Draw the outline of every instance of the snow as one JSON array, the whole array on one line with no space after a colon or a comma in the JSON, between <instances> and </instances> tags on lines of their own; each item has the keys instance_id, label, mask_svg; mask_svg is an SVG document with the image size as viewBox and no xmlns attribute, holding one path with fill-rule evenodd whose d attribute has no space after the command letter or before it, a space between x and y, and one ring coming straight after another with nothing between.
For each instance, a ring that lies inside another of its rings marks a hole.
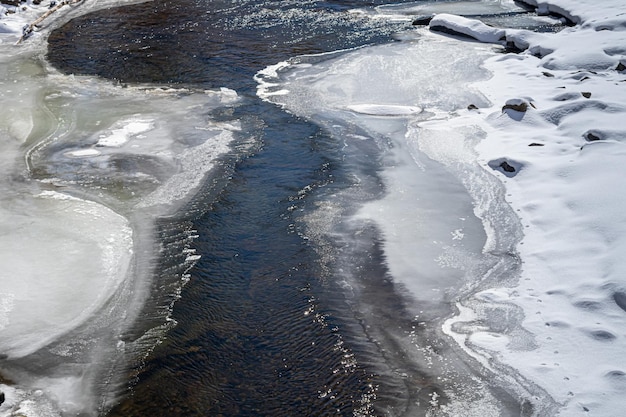
<instances>
[{"instance_id":1,"label":"snow","mask_svg":"<svg viewBox=\"0 0 626 417\"><path fill-rule=\"evenodd\" d=\"M345 52L342 56L311 65L304 60L278 65L258 74L260 96L280 104L293 112L317 121L346 140L346 148L359 147L366 133L390 145L381 176L386 188L385 198L365 204L358 216L374 220L383 231L385 255L392 277L418 298L425 292L437 300L447 300L443 294L428 293L428 283L411 281L413 267L437 273L432 265L427 266L411 246L430 225L419 217L423 202L410 192L425 185L417 182L420 152L451 169L469 174L463 183L473 200L474 212L482 221L487 237L482 252L486 256L512 252L520 259L504 269L498 267L466 284L456 300L458 313L443 322L443 330L464 350L532 404L535 416L618 416L626 407L626 260L626 103L626 1L559 0L525 1L541 13L555 13L578 24L556 33L534 33L526 30L489 28L476 20L442 13L434 17L433 23L486 42L513 44L526 51L518 54L504 53L483 56L483 68L492 74L478 81L469 79L466 73L477 70L468 61L466 70L459 70L445 53L447 45L437 48L439 66L455 68L446 74L423 58L434 35L417 28L419 49L405 36L402 42ZM405 113L401 119L392 112L356 112L349 117L338 112L366 101L369 106L417 106L425 110L418 114ZM426 7L401 5L377 9L393 18L403 13L423 14ZM450 224L451 240L471 235L465 227ZM446 247L442 246L426 256L446 262ZM364 130L359 135L342 126L352 122ZM461 263L458 256L452 264L466 268L472 265L471 259ZM444 2L445 13L454 13L455 2ZM516 214L520 228L505 213L509 211ZM447 89L450 78L461 83ZM437 75L425 81L423 72ZM470 169L478 163L483 174ZM475 43L466 42L465 48L475 48ZM386 113L395 118L382 121ZM447 285L464 285L454 280Z\"/></svg>"},{"instance_id":2,"label":"snow","mask_svg":"<svg viewBox=\"0 0 626 417\"><path fill-rule=\"evenodd\" d=\"M442 13L434 16L429 25L431 29L445 28L455 33L466 35L482 42L495 43L501 42L505 37L505 30L491 27L477 20L465 18L464 17Z\"/></svg>"},{"instance_id":3,"label":"snow","mask_svg":"<svg viewBox=\"0 0 626 417\"><path fill-rule=\"evenodd\" d=\"M564 15L580 24L555 34L509 33L512 39L527 39L529 49L526 53L490 58L484 65L494 76L473 86L484 93L494 106L463 115L466 124L477 124L488 133L477 147L480 162L503 182L509 204L516 212L524 226L524 236L516 248L523 262L518 283L513 286L485 289L460 303L479 310L479 318L468 320L460 316L449 320L451 324L490 322L485 307L490 304L512 303L524 311L521 327L532 334L532 341L524 341L512 331L494 331L488 327L482 331L472 331L459 342L473 354L483 355L496 368L502 364L516 369L521 377L531 381L547 392L561 406L553 415L566 416L585 415L616 416L626 407L626 382L623 355L626 349L626 310L622 301L626 288L624 252L626 248L626 176L624 139L626 135L625 74L615 69L624 58L626 38L626 3L622 1L599 2L568 0L540 2L544 9ZM507 103L517 104L531 103L524 112L501 108ZM508 174L497 167L505 160L517 169ZM589 140L590 131L598 140Z\"/></svg>"}]
</instances>

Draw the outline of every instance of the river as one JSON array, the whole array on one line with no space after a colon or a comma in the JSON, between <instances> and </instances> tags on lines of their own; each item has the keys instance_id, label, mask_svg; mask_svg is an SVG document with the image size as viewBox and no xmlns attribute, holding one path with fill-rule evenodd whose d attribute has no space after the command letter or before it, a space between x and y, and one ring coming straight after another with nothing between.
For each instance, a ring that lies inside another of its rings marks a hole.
<instances>
[{"instance_id":1,"label":"river","mask_svg":"<svg viewBox=\"0 0 626 417\"><path fill-rule=\"evenodd\" d=\"M495 272L513 275L519 266L511 251L519 236L519 224L504 202L500 185L477 165L471 146L482 137L479 131L462 132L468 144L449 143L419 123L454 117L455 111L485 100L468 85L489 75L480 68L481 61L502 51L492 46L476 44L412 27L413 8L431 5L489 17L496 24L524 25L513 2L422 2L382 6L383 1L341 1L185 0L143 3L100 10L74 18L50 34L46 56L14 61L36 73L23 75L23 85L39 82L36 99L44 102L26 140L26 178L3 181L3 190L23 190L20 180L37 190L25 194L57 193L111 210L97 214L99 228L132 231L132 248L117 248L118 253L132 252L132 260L104 298L85 310L81 323L50 333L37 349L10 345L2 374L26 391L41 389L56 410L44 415L197 416L330 416L533 415L532 395L519 387L502 385L502 380L469 357L441 329L445 319L457 313L453 304ZM86 223L82 231L116 242L123 238ZM42 209L26 217L46 222L52 209L46 199ZM53 233L75 221L72 205ZM79 277L94 273L71 264L66 270ZM29 268L51 268L52 259ZM65 246L63 256L83 250Z\"/></svg>"}]
</instances>

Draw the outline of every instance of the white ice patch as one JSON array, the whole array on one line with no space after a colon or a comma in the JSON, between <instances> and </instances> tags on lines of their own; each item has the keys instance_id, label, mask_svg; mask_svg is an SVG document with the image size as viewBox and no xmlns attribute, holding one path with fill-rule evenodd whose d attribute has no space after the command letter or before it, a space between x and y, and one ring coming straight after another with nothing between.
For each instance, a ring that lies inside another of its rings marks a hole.
<instances>
[{"instance_id":1,"label":"white ice patch","mask_svg":"<svg viewBox=\"0 0 626 417\"><path fill-rule=\"evenodd\" d=\"M132 255L132 231L126 219L100 204L73 198L65 198L57 193L47 193L31 199L18 215L11 213L5 205L2 209L0 243L0 264L4 293L2 300L4 324L0 341L0 351L10 357L23 357L35 351L70 329L77 327L103 306L126 277Z\"/></svg>"},{"instance_id":2,"label":"white ice patch","mask_svg":"<svg viewBox=\"0 0 626 417\"><path fill-rule=\"evenodd\" d=\"M402 106L371 104L357 104L353 105L348 105L347 109L361 114L377 116L409 116L418 114L423 111L420 107L412 106Z\"/></svg>"},{"instance_id":3,"label":"white ice patch","mask_svg":"<svg viewBox=\"0 0 626 417\"><path fill-rule=\"evenodd\" d=\"M312 61L320 61L313 65L303 56L291 65L282 63L260 72L257 76L259 96L285 106L291 111L301 115L350 109L367 115L388 113L394 115L415 116L421 108L425 111L438 110L448 111L467 107L470 103L479 106L488 105L483 96L474 90L461 88L465 83L479 79L482 75L480 64L484 56L489 53L483 45L470 45L435 35L426 31L418 31L412 40L340 53L307 58ZM444 78L446 83L437 82Z\"/></svg>"},{"instance_id":4,"label":"white ice patch","mask_svg":"<svg viewBox=\"0 0 626 417\"><path fill-rule=\"evenodd\" d=\"M96 144L96 146L109 147L119 147L125 144L133 137L150 130L154 127L154 122L150 120L132 120L121 122L122 126L121 127L112 129L108 135L102 135Z\"/></svg>"},{"instance_id":5,"label":"white ice patch","mask_svg":"<svg viewBox=\"0 0 626 417\"><path fill-rule=\"evenodd\" d=\"M76 157L78 158L96 156L101 154L99 150L93 149L80 149L82 150L71 151L64 154L71 157Z\"/></svg>"},{"instance_id":6,"label":"white ice patch","mask_svg":"<svg viewBox=\"0 0 626 417\"><path fill-rule=\"evenodd\" d=\"M464 15L483 15L522 11L524 10L516 5L514 1L508 0L484 0L482 1L465 1L443 2L415 2L378 6L375 10L384 15L394 15L398 14L414 16L419 15L449 14Z\"/></svg>"}]
</instances>

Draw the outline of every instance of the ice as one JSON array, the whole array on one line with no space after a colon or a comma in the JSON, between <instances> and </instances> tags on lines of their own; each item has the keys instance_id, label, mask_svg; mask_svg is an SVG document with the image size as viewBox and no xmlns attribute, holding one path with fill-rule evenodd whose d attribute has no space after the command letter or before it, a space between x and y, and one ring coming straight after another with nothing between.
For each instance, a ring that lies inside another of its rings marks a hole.
<instances>
[{"instance_id":1,"label":"ice","mask_svg":"<svg viewBox=\"0 0 626 417\"><path fill-rule=\"evenodd\" d=\"M58 193L42 194L30 200L20 202L21 210L19 215L11 213L10 208L3 210L0 246L3 289L1 304L5 305L0 350L10 358L27 356L70 329L76 327L103 305L126 277L132 254L132 233L127 220L103 206L92 202L71 198L64 198Z\"/></svg>"},{"instance_id":2,"label":"ice","mask_svg":"<svg viewBox=\"0 0 626 417\"><path fill-rule=\"evenodd\" d=\"M256 77L260 84L258 89L260 97L271 98L296 113L309 115L328 110L358 109L360 113L417 113L418 108L427 112L433 110L452 110L465 107L471 103L479 106L487 104L477 91L458 88L468 82L477 79L481 76L479 65L487 50L484 46L463 44L462 48L453 48L453 41L424 32L420 37L416 36L401 43L361 49L334 57L330 54L319 56L320 62L313 66L304 56L291 66L280 64L260 72ZM290 73L285 74L284 82L277 85L276 75L284 74L287 67ZM443 84L436 81L443 78L449 82ZM437 59L425 60L429 56L436 56ZM315 83L315 88L308 87L309 83Z\"/></svg>"},{"instance_id":3,"label":"ice","mask_svg":"<svg viewBox=\"0 0 626 417\"><path fill-rule=\"evenodd\" d=\"M390 105L368 104L356 104L347 106L348 109L357 113L379 116L405 116L417 114L423 110L419 107L413 106L398 106Z\"/></svg>"},{"instance_id":4,"label":"ice","mask_svg":"<svg viewBox=\"0 0 626 417\"><path fill-rule=\"evenodd\" d=\"M72 16L112 4L105 2L83 7L63 8L40 25L33 34L16 46L22 28L48 9L46 1L39 7L26 3L23 11L0 17L0 84L0 194L0 381L11 381L11 385L0 385L7 399L0 406L0 416L21 415L32 417L71 415L96 415L105 413L125 385L127 367L153 346L138 336L128 336L153 286L153 264L158 254L153 240L154 222L158 217L171 215L189 200L217 166L216 161L231 152L231 145L242 129L237 118L215 122L210 115L214 109L238 105L238 93L225 88L210 91L140 85L119 86L93 77L68 76L58 73L43 60L46 37L51 27ZM183 246L182 267L190 267L198 258L186 242ZM157 343L167 325L156 326L147 338ZM173 275L170 279L182 286L186 278ZM166 307L158 314L167 323Z\"/></svg>"},{"instance_id":5,"label":"ice","mask_svg":"<svg viewBox=\"0 0 626 417\"><path fill-rule=\"evenodd\" d=\"M120 147L129 141L132 137L148 131L153 128L153 121L149 120L132 120L123 124L123 126L113 130L107 135L102 135L95 146L114 147Z\"/></svg>"},{"instance_id":6,"label":"ice","mask_svg":"<svg viewBox=\"0 0 626 417\"><path fill-rule=\"evenodd\" d=\"M474 196L492 196L499 189L490 176L476 162L472 148L481 136L480 130L461 125L435 130L471 104L482 107L491 105L483 95L468 85L489 76L481 67L482 61L494 54L490 46L462 42L421 29L410 35L405 33L401 42L312 57L302 57L268 68L257 75L260 96L279 104L299 116L307 117L323 126L344 146L345 164L355 176L355 185L319 208L322 213L308 216L312 236L318 236L321 229L350 242L346 263L338 262L337 273L345 287L351 289L348 302L357 304L359 281L377 272L365 268L358 270L361 260L351 257L364 243L357 238L373 224L382 240L382 259L395 288L408 300L407 313L427 322L436 320L449 313L450 302L474 285L475 276L480 277L491 260L484 261L483 249L494 246L483 229L483 223L475 215ZM465 415L498 415L499 405L485 386L472 385L472 392L462 388L467 375L453 377L454 359L437 355L405 335L395 339L393 348L380 341L382 349L402 350L403 354L421 363L426 356L430 371L440 368L447 402L445 409ZM337 199L354 210L333 210ZM444 409L435 400L428 412ZM343 275L351 266L357 270L354 277ZM343 226L336 230L332 229L334 223ZM484 210L494 204L486 201ZM331 217L346 216L342 221Z\"/></svg>"},{"instance_id":7,"label":"ice","mask_svg":"<svg viewBox=\"0 0 626 417\"><path fill-rule=\"evenodd\" d=\"M436 2L414 2L377 6L373 12L376 16L395 19L399 18L412 19L416 16L429 16L439 14L454 14L460 16L494 15L518 12L525 11L512 0L486 0L482 1L458 1Z\"/></svg>"},{"instance_id":8,"label":"ice","mask_svg":"<svg viewBox=\"0 0 626 417\"><path fill-rule=\"evenodd\" d=\"M535 33L525 30L487 28L477 20L439 14L434 21L487 42L506 40L527 51L520 54L491 55L479 52L474 43L463 44L472 51L451 49L467 62L465 70L457 71L454 56L445 55L450 45L421 31L412 44L404 34L402 42L343 53L317 60L303 57L259 73L259 95L321 123L337 134L351 130L337 127L354 123L363 130L343 137L347 148L363 146L357 141L375 137L382 155L384 198L365 203L355 217L374 221L383 232L385 257L392 278L405 284L406 291L432 297L436 301L445 300L447 295L428 291L435 281L444 287L465 284L445 267L472 268L472 258L457 255L471 253L472 244L457 252L448 252L455 242L466 242L472 234L461 222L450 222L447 229L428 224L434 213L424 212L417 188L435 195L440 185L419 183L419 169L428 170L424 155L454 171L468 174L462 182L472 199L474 213L481 219L487 236L483 254L516 253L523 265L518 275L515 264L499 263L479 281L465 282L468 294L459 298L457 315L444 322L443 329L471 356L504 380L508 388L529 399L536 415L572 416L581 415L616 416L626 407L623 353L626 349L626 290L624 252L626 248L624 123L626 15L624 1L558 0L526 1L541 13L555 13L579 25L554 33ZM470 14L463 7L500 7L500 2L444 2L430 6L420 4L379 7L379 13L390 17L435 13ZM398 115L388 111L342 111L366 104L365 110L383 106L416 106L424 109L423 113ZM411 249L419 241L423 246L428 236L435 236L436 244L428 246L421 262ZM523 237L507 213L514 210L521 222ZM493 76L481 78L481 62L470 61L476 55ZM413 279L412 270L426 271L427 278ZM482 175L472 167L482 165ZM431 64L427 56L437 56Z\"/></svg>"}]
</instances>

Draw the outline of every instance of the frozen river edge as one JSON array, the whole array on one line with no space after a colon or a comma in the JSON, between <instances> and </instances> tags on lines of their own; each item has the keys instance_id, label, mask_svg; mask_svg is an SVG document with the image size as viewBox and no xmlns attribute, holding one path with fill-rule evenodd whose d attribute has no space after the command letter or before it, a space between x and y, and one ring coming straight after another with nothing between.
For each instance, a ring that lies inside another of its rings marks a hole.
<instances>
[{"instance_id":1,"label":"frozen river edge","mask_svg":"<svg viewBox=\"0 0 626 417\"><path fill-rule=\"evenodd\" d=\"M523 264L518 283L510 286L494 285L458 301L460 315L449 320L443 328L470 354L497 373L507 373L511 367L519 374L518 384L530 381L545 390L560 406L559 415L584 415L591 410L600 415L611 416L624 407L625 371L619 359L624 350L624 312L626 304L626 285L623 278L624 212L621 158L625 129L623 119L624 74L623 23L616 11L624 8L623 2L611 1L601 6L588 1L554 1L535 5L541 10L559 12L578 24L563 34L535 34L523 31L506 31L507 39L527 51L518 55L503 55L488 60L486 66L494 75L490 80L476 84L494 106L482 105L458 112L458 117L445 123L428 122L415 127L435 140L439 137L465 139L455 134L465 128L477 128L487 135L476 147L481 165L505 186L507 201L518 215L524 228L524 236L517 248ZM469 33L477 30L475 23L441 15L437 23L457 27L468 24ZM524 313L524 319L514 328L498 326L499 318L514 315L521 309Z\"/></svg>"},{"instance_id":2,"label":"frozen river edge","mask_svg":"<svg viewBox=\"0 0 626 417\"><path fill-rule=\"evenodd\" d=\"M49 32L74 17L102 8L121 5L117 2L66 5L41 23L37 30L22 40L22 30L49 9L49 4L34 5L30 2L17 6L1 6L0 33L0 76L3 113L0 117L0 148L2 152L0 218L0 265L3 272L0 293L0 349L2 362L0 416L19 416L104 415L127 388L128 370L149 353L172 325L171 306L188 278L187 271L199 258L191 246L196 232L181 219L161 220L181 211L195 193L217 190L226 180L218 177L240 127L237 119L219 122L205 115L213 109L236 106L238 94L230 89L198 90L137 85L126 87L92 77L64 75L49 66L45 58Z\"/></svg>"},{"instance_id":3,"label":"frozen river edge","mask_svg":"<svg viewBox=\"0 0 626 417\"><path fill-rule=\"evenodd\" d=\"M506 374L510 368L520 375L517 382L531 381L550 395L558 406L547 414L562 416L588 415L613 416L626 407L626 374L621 357L626 350L626 282L623 277L626 224L624 217L624 140L626 136L625 109L621 98L626 94L624 15L626 4L622 1L602 2L556 0L552 1L523 1L543 13L557 13L577 25L554 34L541 34L515 30L501 32L455 16L435 16L435 23L489 41L512 44L523 50L521 54L508 54L487 60L485 66L494 76L475 85L494 105L490 107L467 110L453 122L454 126L435 126L450 134L464 126L479 126L487 135L476 148L480 164L502 182L506 190L506 200L520 218L525 235L516 247L522 262L518 284L501 286L496 284L458 302L459 315L448 320L443 327L464 349L487 367ZM502 327L519 307L524 314L519 326Z\"/></svg>"},{"instance_id":4,"label":"frozen river edge","mask_svg":"<svg viewBox=\"0 0 626 417\"><path fill-rule=\"evenodd\" d=\"M552 1L545 2L523 1L540 14L558 15L573 26L554 34L515 29L497 29L476 20L448 14L435 15L429 25L522 52L498 54L482 63L492 76L487 80L470 83L469 88L480 91L489 103L467 102L464 109L432 118L415 116L404 139L431 158L440 162L453 164L470 143L484 172L504 185L504 195L490 195L488 190L471 191L471 180L464 182L473 197L476 216L482 220L488 236L517 230L517 226L496 223L503 218L488 202L503 198L519 219L523 237L507 236L516 244L510 257L519 259L520 270L491 271L457 300L458 314L444 322L443 331L457 341L458 346L503 380L499 382L513 391L531 393L524 415L575 416L590 412L609 417L624 408L626 379L620 356L625 350L626 297L623 256L625 231L622 163L625 108L619 98L624 96L625 63L623 1L612 1L600 6L590 1ZM412 82L409 69L427 71L418 60L395 62L398 45L364 52L361 58L336 60L310 71L307 59L277 65L259 73L260 95L279 103L299 115L323 121L331 131L337 119L361 119L360 126L388 138L393 129L371 115L388 116L394 106L406 106L394 115L407 118L413 105L430 111L429 106L410 95L430 84ZM388 238L405 231L420 231L410 223L395 222L401 217L383 204L364 215L384 225L385 253L394 279L410 285L411 277L394 268L410 256ZM368 76L379 69L395 73L397 85L382 77L391 92L385 96ZM483 252L499 254L493 241L488 240ZM409 175L397 196L413 188ZM444 415L457 415L443 403L438 411ZM336 73L359 74L341 82ZM390 13L404 17L401 4ZM456 65L455 60L445 56L446 67ZM410 13L420 14L420 5L411 6ZM394 139L392 147L403 147L403 141ZM400 157L387 163L404 165ZM404 57L415 53L407 46ZM310 91L308 85L316 83L316 90ZM373 70L361 62L372 62ZM360 138L352 132L349 140ZM350 110L353 116L341 113Z\"/></svg>"}]
</instances>

